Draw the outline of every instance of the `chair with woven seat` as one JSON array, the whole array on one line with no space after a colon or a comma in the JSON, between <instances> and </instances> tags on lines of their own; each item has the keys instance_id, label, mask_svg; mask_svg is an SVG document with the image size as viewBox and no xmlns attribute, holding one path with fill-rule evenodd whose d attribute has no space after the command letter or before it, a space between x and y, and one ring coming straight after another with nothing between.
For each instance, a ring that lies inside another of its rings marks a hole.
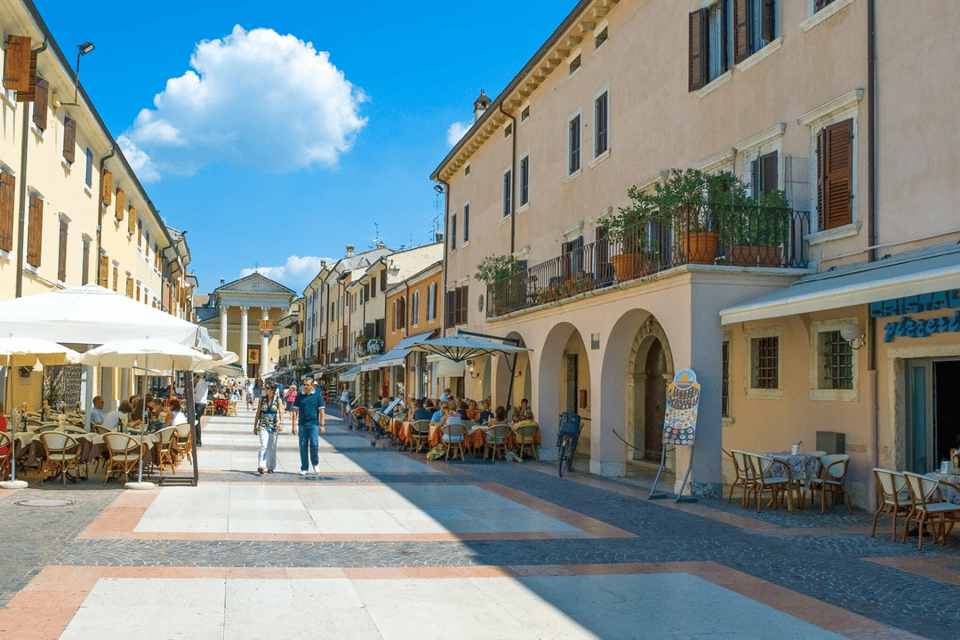
<instances>
[{"instance_id":1,"label":"chair with woven seat","mask_svg":"<svg viewBox=\"0 0 960 640\"><path fill-rule=\"evenodd\" d=\"M910 522L916 522L918 526L918 549L922 549L925 525L929 524L931 538L936 542L946 537L955 522L960 521L960 505L956 505L944 500L940 488L940 483L936 480L917 474L909 472L903 472L913 505L904 525L903 536L905 543Z\"/></svg>"},{"instance_id":2,"label":"chair with woven seat","mask_svg":"<svg viewBox=\"0 0 960 640\"><path fill-rule=\"evenodd\" d=\"M897 522L900 515L908 517L912 507L912 502L905 478L903 474L892 470L873 468L876 481L879 506L875 512L871 537L875 536L879 515L891 515L891 539L896 541Z\"/></svg>"},{"instance_id":3,"label":"chair with woven seat","mask_svg":"<svg viewBox=\"0 0 960 640\"><path fill-rule=\"evenodd\" d=\"M59 475L64 485L66 484L67 469L72 466L76 467L79 476L79 461L82 449L77 439L71 435L60 431L47 431L42 433L38 437L44 449L46 475L43 479Z\"/></svg>"},{"instance_id":4,"label":"chair with woven seat","mask_svg":"<svg viewBox=\"0 0 960 640\"><path fill-rule=\"evenodd\" d=\"M177 452L179 459L188 458L192 465L193 439L193 429L189 423L181 423L174 426L177 436Z\"/></svg>"},{"instance_id":5,"label":"chair with woven seat","mask_svg":"<svg viewBox=\"0 0 960 640\"><path fill-rule=\"evenodd\" d=\"M410 434L409 438L411 445L411 451L415 452L419 452L423 449L429 449L430 443L430 420L418 420L411 423L410 428Z\"/></svg>"},{"instance_id":6,"label":"chair with woven seat","mask_svg":"<svg viewBox=\"0 0 960 640\"><path fill-rule=\"evenodd\" d=\"M793 504L794 493L796 486L793 481L791 469L788 465L774 458L757 454L744 452L747 461L750 466L753 481L750 487L750 494L756 494L757 511L761 512L761 499L763 494L769 492L771 497L771 505L775 508L779 508L781 494L786 494L788 511L792 513L794 509ZM774 467L778 462L785 475L773 475Z\"/></svg>"},{"instance_id":7,"label":"chair with woven seat","mask_svg":"<svg viewBox=\"0 0 960 640\"><path fill-rule=\"evenodd\" d=\"M462 461L464 458L464 440L466 433L466 427L460 423L445 424L440 427L441 433L440 442L443 446L445 451L445 459L449 459L452 450L459 454Z\"/></svg>"},{"instance_id":8,"label":"chair with woven seat","mask_svg":"<svg viewBox=\"0 0 960 640\"><path fill-rule=\"evenodd\" d=\"M137 469L141 456L141 448L140 443L136 438L124 433L111 432L102 436L108 453L108 459L105 469L105 484L115 472L118 477L121 472L124 476L124 482L129 481L129 472Z\"/></svg>"},{"instance_id":9,"label":"chair with woven seat","mask_svg":"<svg viewBox=\"0 0 960 640\"><path fill-rule=\"evenodd\" d=\"M498 451L502 452L503 460L507 460L507 443L511 430L510 426L506 424L497 424L489 427L485 435L484 456L485 460L489 451L492 459L496 459Z\"/></svg>"},{"instance_id":10,"label":"chair with woven seat","mask_svg":"<svg viewBox=\"0 0 960 640\"><path fill-rule=\"evenodd\" d=\"M535 422L531 422L520 426L513 429L514 442L518 455L522 459L525 451L528 451L533 459L539 460L538 454L536 448L536 437L539 432L539 424Z\"/></svg>"},{"instance_id":11,"label":"chair with woven seat","mask_svg":"<svg viewBox=\"0 0 960 640\"><path fill-rule=\"evenodd\" d=\"M13 452L13 446L12 439L9 433L0 430L0 480L6 480L11 472L11 468Z\"/></svg>"},{"instance_id":12,"label":"chair with woven seat","mask_svg":"<svg viewBox=\"0 0 960 640\"><path fill-rule=\"evenodd\" d=\"M753 480L749 477L749 465L746 460L744 451L734 450L729 451L722 449L723 453L729 456L732 460L735 473L735 478L730 487L730 491L728 500L728 504L732 502L732 498L736 487L741 486L743 489L743 497L742 502L745 507L751 481Z\"/></svg>"},{"instance_id":13,"label":"chair with woven seat","mask_svg":"<svg viewBox=\"0 0 960 640\"><path fill-rule=\"evenodd\" d=\"M230 400L227 407L226 416L231 417L238 417L237 410L237 400Z\"/></svg>"},{"instance_id":14,"label":"chair with woven seat","mask_svg":"<svg viewBox=\"0 0 960 640\"><path fill-rule=\"evenodd\" d=\"M216 414L216 409L215 404L212 400L206 404L205 409L203 415L208 415L212 416Z\"/></svg>"},{"instance_id":15,"label":"chair with woven seat","mask_svg":"<svg viewBox=\"0 0 960 640\"><path fill-rule=\"evenodd\" d=\"M821 499L821 512L825 513L825 499L828 492L831 496L835 508L837 496L842 494L848 510L852 515L852 507L850 498L845 486L845 479L849 464L850 457L846 454L829 454L821 457L821 469L818 477L810 480L811 504L813 500L813 495L819 491Z\"/></svg>"},{"instance_id":16,"label":"chair with woven seat","mask_svg":"<svg viewBox=\"0 0 960 640\"><path fill-rule=\"evenodd\" d=\"M164 464L169 465L172 473L176 473L177 459L177 449L178 437L176 427L171 426L159 430L154 434L158 447L159 455L159 459L158 463L161 476L163 475Z\"/></svg>"}]
</instances>

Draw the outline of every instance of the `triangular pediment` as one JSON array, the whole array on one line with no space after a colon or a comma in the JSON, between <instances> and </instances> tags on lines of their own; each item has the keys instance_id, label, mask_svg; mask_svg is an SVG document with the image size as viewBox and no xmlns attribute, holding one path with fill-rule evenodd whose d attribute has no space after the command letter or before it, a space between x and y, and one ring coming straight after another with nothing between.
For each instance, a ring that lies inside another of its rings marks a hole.
<instances>
[{"instance_id":1,"label":"triangular pediment","mask_svg":"<svg viewBox=\"0 0 960 640\"><path fill-rule=\"evenodd\" d=\"M295 292L281 284L266 277L259 273L254 273L245 277L223 285L215 290L216 293L221 295L227 293L232 294L243 293L263 295L264 294L276 294L296 296Z\"/></svg>"}]
</instances>

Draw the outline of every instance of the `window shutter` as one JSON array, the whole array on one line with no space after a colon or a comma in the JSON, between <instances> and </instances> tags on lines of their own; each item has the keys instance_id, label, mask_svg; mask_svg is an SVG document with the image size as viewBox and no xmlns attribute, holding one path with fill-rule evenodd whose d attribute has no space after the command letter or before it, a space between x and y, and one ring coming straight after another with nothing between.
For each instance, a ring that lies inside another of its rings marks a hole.
<instances>
[{"instance_id":1,"label":"window shutter","mask_svg":"<svg viewBox=\"0 0 960 640\"><path fill-rule=\"evenodd\" d=\"M93 170L93 156L92 151L88 148L86 151L86 166L85 183L89 188L92 184Z\"/></svg>"},{"instance_id":2,"label":"window shutter","mask_svg":"<svg viewBox=\"0 0 960 640\"><path fill-rule=\"evenodd\" d=\"M826 130L824 129L817 132L817 145L816 149L817 155L817 202L818 230L822 231L826 228L825 223L825 205L826 197L825 180L826 174L825 165L826 143Z\"/></svg>"},{"instance_id":3,"label":"window shutter","mask_svg":"<svg viewBox=\"0 0 960 640\"><path fill-rule=\"evenodd\" d=\"M776 37L776 0L762 0L761 9L761 20L762 38L765 43L771 43Z\"/></svg>"},{"instance_id":4,"label":"window shutter","mask_svg":"<svg viewBox=\"0 0 960 640\"><path fill-rule=\"evenodd\" d=\"M98 285L104 288L108 288L109 284L109 261L107 255L100 255Z\"/></svg>"},{"instance_id":5,"label":"window shutter","mask_svg":"<svg viewBox=\"0 0 960 640\"><path fill-rule=\"evenodd\" d=\"M386 288L386 273L385 273L381 275L380 284L380 292L384 292Z\"/></svg>"},{"instance_id":6,"label":"window shutter","mask_svg":"<svg viewBox=\"0 0 960 640\"><path fill-rule=\"evenodd\" d=\"M134 280L130 277L126 277L126 296L133 299L134 295Z\"/></svg>"},{"instance_id":7,"label":"window shutter","mask_svg":"<svg viewBox=\"0 0 960 640\"><path fill-rule=\"evenodd\" d=\"M818 11L824 8L834 0L815 0L815 11Z\"/></svg>"},{"instance_id":8,"label":"window shutter","mask_svg":"<svg viewBox=\"0 0 960 640\"><path fill-rule=\"evenodd\" d=\"M12 237L13 233L14 211L15 177L7 173L0 173L0 250L11 251L13 247Z\"/></svg>"},{"instance_id":9,"label":"window shutter","mask_svg":"<svg viewBox=\"0 0 960 640\"><path fill-rule=\"evenodd\" d=\"M137 239L138 247L142 246L143 233L142 226L142 221L137 220Z\"/></svg>"},{"instance_id":10,"label":"window shutter","mask_svg":"<svg viewBox=\"0 0 960 640\"><path fill-rule=\"evenodd\" d=\"M759 183L761 192L765 193L773 191L778 189L778 155L776 151L759 157L759 167L760 179Z\"/></svg>"},{"instance_id":11,"label":"window shutter","mask_svg":"<svg viewBox=\"0 0 960 640\"><path fill-rule=\"evenodd\" d=\"M734 60L737 65L748 57L751 53L750 46L751 8L752 4L751 0L734 0L734 32L735 36L734 47Z\"/></svg>"},{"instance_id":12,"label":"window shutter","mask_svg":"<svg viewBox=\"0 0 960 640\"><path fill-rule=\"evenodd\" d=\"M444 323L446 327L451 327L455 325L456 301L456 290L446 291L444 315L445 321Z\"/></svg>"},{"instance_id":13,"label":"window shutter","mask_svg":"<svg viewBox=\"0 0 960 640\"><path fill-rule=\"evenodd\" d=\"M824 128L822 156L823 174L821 190L822 207L820 217L823 224L821 230L830 229L849 224L852 220L852 198L853 120L849 119Z\"/></svg>"},{"instance_id":14,"label":"window shutter","mask_svg":"<svg viewBox=\"0 0 960 640\"><path fill-rule=\"evenodd\" d=\"M76 122L65 115L64 120L63 156L66 161L72 164L75 160L76 134Z\"/></svg>"},{"instance_id":15,"label":"window shutter","mask_svg":"<svg viewBox=\"0 0 960 640\"><path fill-rule=\"evenodd\" d=\"M102 177L102 198L104 206L109 206L112 204L113 190L113 179L111 171L108 170L103 172Z\"/></svg>"},{"instance_id":16,"label":"window shutter","mask_svg":"<svg viewBox=\"0 0 960 640\"><path fill-rule=\"evenodd\" d=\"M27 263L35 267L39 267L41 263L42 235L43 200L34 196L30 196L29 205L29 217L28 244Z\"/></svg>"},{"instance_id":17,"label":"window shutter","mask_svg":"<svg viewBox=\"0 0 960 640\"><path fill-rule=\"evenodd\" d=\"M114 292L118 292L119 282L119 270L117 266L113 266L113 284L112 289Z\"/></svg>"},{"instance_id":18,"label":"window shutter","mask_svg":"<svg viewBox=\"0 0 960 640\"><path fill-rule=\"evenodd\" d=\"M124 212L126 207L125 194L124 189L116 189L116 201L115 216L117 221L122 221L124 218Z\"/></svg>"},{"instance_id":19,"label":"window shutter","mask_svg":"<svg viewBox=\"0 0 960 640\"><path fill-rule=\"evenodd\" d=\"M67 239L68 223L61 219L60 224L58 262L58 280L62 282L66 280Z\"/></svg>"},{"instance_id":20,"label":"window shutter","mask_svg":"<svg viewBox=\"0 0 960 640\"><path fill-rule=\"evenodd\" d=\"M37 94L37 61L38 51L31 51L30 56L27 89L22 91L18 90L15 97L17 102L31 102L35 101Z\"/></svg>"},{"instance_id":21,"label":"window shutter","mask_svg":"<svg viewBox=\"0 0 960 640\"><path fill-rule=\"evenodd\" d=\"M461 322L465 325L468 321L468 314L469 292L469 285L463 287L462 300L462 313Z\"/></svg>"},{"instance_id":22,"label":"window shutter","mask_svg":"<svg viewBox=\"0 0 960 640\"><path fill-rule=\"evenodd\" d=\"M89 283L90 252L90 242L86 239L83 240L82 257L82 264L81 285L85 285Z\"/></svg>"},{"instance_id":23,"label":"window shutter","mask_svg":"<svg viewBox=\"0 0 960 640\"><path fill-rule=\"evenodd\" d=\"M7 39L5 54L3 85L4 89L22 92L29 92L31 72L31 37L10 35Z\"/></svg>"},{"instance_id":24,"label":"window shutter","mask_svg":"<svg viewBox=\"0 0 960 640\"><path fill-rule=\"evenodd\" d=\"M708 42L708 26L707 22L708 10L704 8L697 11L691 12L689 16L689 91L694 91L704 87L708 73L707 58Z\"/></svg>"},{"instance_id":25,"label":"window shutter","mask_svg":"<svg viewBox=\"0 0 960 640\"><path fill-rule=\"evenodd\" d=\"M45 130L47 126L48 94L49 83L44 79L37 77L36 82L36 97L34 101L33 123L41 130Z\"/></svg>"},{"instance_id":26,"label":"window shutter","mask_svg":"<svg viewBox=\"0 0 960 640\"><path fill-rule=\"evenodd\" d=\"M128 233L131 237L136 233L137 219L136 208L131 206L128 212Z\"/></svg>"}]
</instances>

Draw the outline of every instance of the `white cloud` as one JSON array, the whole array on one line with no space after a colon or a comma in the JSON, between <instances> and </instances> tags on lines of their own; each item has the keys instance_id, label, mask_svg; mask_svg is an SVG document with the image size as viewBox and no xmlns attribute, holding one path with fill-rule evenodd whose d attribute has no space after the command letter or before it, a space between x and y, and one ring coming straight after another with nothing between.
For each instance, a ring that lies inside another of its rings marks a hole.
<instances>
[{"instance_id":1,"label":"white cloud","mask_svg":"<svg viewBox=\"0 0 960 640\"><path fill-rule=\"evenodd\" d=\"M160 180L160 173L153 164L149 156L128 138L123 135L119 135L117 141L123 154L133 169L140 181L144 183L156 182Z\"/></svg>"},{"instance_id":2,"label":"white cloud","mask_svg":"<svg viewBox=\"0 0 960 640\"><path fill-rule=\"evenodd\" d=\"M447 134L447 144L452 147L456 145L467 131L469 130L473 123L454 122L449 128Z\"/></svg>"},{"instance_id":3,"label":"white cloud","mask_svg":"<svg viewBox=\"0 0 960 640\"><path fill-rule=\"evenodd\" d=\"M256 272L287 286L299 292L319 273L321 266L321 261L325 260L331 264L337 260L310 256L303 257L292 255L287 257L286 264L279 266L271 266L242 269L240 273L241 278Z\"/></svg>"},{"instance_id":4,"label":"white cloud","mask_svg":"<svg viewBox=\"0 0 960 640\"><path fill-rule=\"evenodd\" d=\"M295 37L264 28L247 31L237 24L226 38L199 42L191 58L190 67L182 76L168 79L165 89L155 96L153 109L143 109L125 135L124 152L133 165L127 149L156 180L160 174L192 175L204 166L220 161L260 167L271 172L291 172L316 164L335 166L341 153L351 150L355 134L367 123L359 114L359 107L367 98L361 89L353 86L329 60L329 54Z\"/></svg>"}]
</instances>

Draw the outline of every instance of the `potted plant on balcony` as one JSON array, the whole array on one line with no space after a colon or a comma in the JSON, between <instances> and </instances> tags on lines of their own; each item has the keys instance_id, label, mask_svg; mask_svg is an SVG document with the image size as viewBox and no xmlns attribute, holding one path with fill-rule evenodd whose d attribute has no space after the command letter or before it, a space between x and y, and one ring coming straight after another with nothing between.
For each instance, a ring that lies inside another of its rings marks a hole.
<instances>
[{"instance_id":1,"label":"potted plant on balcony","mask_svg":"<svg viewBox=\"0 0 960 640\"><path fill-rule=\"evenodd\" d=\"M366 344L366 351L368 355L375 355L381 353L384 343L383 339L378 337L373 337L368 340Z\"/></svg>"},{"instance_id":2,"label":"potted plant on balcony","mask_svg":"<svg viewBox=\"0 0 960 640\"><path fill-rule=\"evenodd\" d=\"M357 336L354 342L354 352L357 357L362 357L367 355L367 350L366 346L367 342L363 336Z\"/></svg>"},{"instance_id":3,"label":"potted plant on balcony","mask_svg":"<svg viewBox=\"0 0 960 640\"><path fill-rule=\"evenodd\" d=\"M756 198L747 196L743 205L732 207L724 223L724 243L727 263L736 266L781 266L783 262L783 251L788 242L790 228L791 212L789 203L784 192L779 189L758 194Z\"/></svg>"},{"instance_id":4,"label":"potted plant on balcony","mask_svg":"<svg viewBox=\"0 0 960 640\"><path fill-rule=\"evenodd\" d=\"M658 217L658 211L654 196L642 192L634 186L627 191L634 203L629 207L619 209L619 213L599 222L599 226L606 229L605 240L608 244L611 254L609 258L618 281L623 282L646 275L655 269L655 251L648 241L648 225Z\"/></svg>"},{"instance_id":5,"label":"potted plant on balcony","mask_svg":"<svg viewBox=\"0 0 960 640\"><path fill-rule=\"evenodd\" d=\"M525 288L524 283L519 279L510 278L522 272L522 264L512 255L487 256L477 267L475 278L488 286L494 307L499 310L504 310L515 305L518 297Z\"/></svg>"}]
</instances>

